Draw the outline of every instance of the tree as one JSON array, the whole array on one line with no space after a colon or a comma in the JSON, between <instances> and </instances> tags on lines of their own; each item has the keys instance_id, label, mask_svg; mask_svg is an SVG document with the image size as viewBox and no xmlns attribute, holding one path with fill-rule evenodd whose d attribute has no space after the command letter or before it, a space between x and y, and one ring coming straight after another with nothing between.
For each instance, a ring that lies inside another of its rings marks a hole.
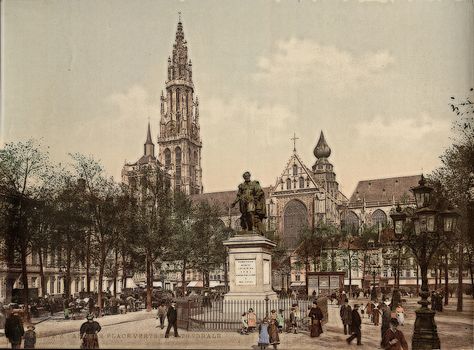
<instances>
[{"instance_id":1,"label":"tree","mask_svg":"<svg viewBox=\"0 0 474 350\"><path fill-rule=\"evenodd\" d=\"M452 96L450 106L457 117L452 126L455 136L453 140L453 144L440 156L442 162L442 166L434 171L429 178L434 183L439 183L439 192L453 204L460 212L462 216L456 237L458 252L454 255L457 259L458 269L458 297L457 310L462 312L462 275L464 267L465 251L471 251L474 244L474 126L474 107L472 94L473 90L471 87L469 97L460 100Z\"/></svg>"},{"instance_id":2,"label":"tree","mask_svg":"<svg viewBox=\"0 0 474 350\"><path fill-rule=\"evenodd\" d=\"M23 297L28 321L30 317L28 310L29 301L28 290L27 256L31 253L31 245L35 231L31 229L32 223L31 218L39 199L49 186L50 167L48 153L44 151L39 143L33 140L29 140L25 142L9 143L0 151L0 191L4 203L2 213L6 222L5 239L8 249L12 252L19 252L21 264L21 278L23 286Z\"/></svg>"},{"instance_id":3,"label":"tree","mask_svg":"<svg viewBox=\"0 0 474 350\"><path fill-rule=\"evenodd\" d=\"M133 192L133 190L127 198L130 202L127 206L131 213L131 220L134 224L133 231L135 237L130 245L137 261L141 258L145 268L147 285L147 311L151 311L152 307L152 293L154 274L154 264L161 259L162 260L170 251L169 246L170 240L172 205L172 198L170 190L165 181L165 175L160 169L150 169L145 167L138 170L137 177L140 182L140 186L138 191Z\"/></svg>"},{"instance_id":4,"label":"tree","mask_svg":"<svg viewBox=\"0 0 474 350\"><path fill-rule=\"evenodd\" d=\"M121 209L120 200L121 190L114 180L105 176L102 166L94 158L81 155L76 153L71 156L74 161L73 166L76 173L76 178L84 183L85 192L84 195L84 200L88 207L88 211L91 220L90 241L90 250L91 256L99 270L98 295L99 315L102 315L102 303L104 271L107 259L113 248L120 229L118 224L121 216Z\"/></svg>"},{"instance_id":5,"label":"tree","mask_svg":"<svg viewBox=\"0 0 474 350\"><path fill-rule=\"evenodd\" d=\"M184 193L178 191L174 193L172 221L172 233L170 245L171 247L169 254L170 259L176 263L181 275L181 282L182 294L185 295L186 289L186 270L193 267L194 251L196 248L197 237L192 227L194 216L194 210L192 202Z\"/></svg>"},{"instance_id":6,"label":"tree","mask_svg":"<svg viewBox=\"0 0 474 350\"><path fill-rule=\"evenodd\" d=\"M193 254L194 266L203 273L203 284L204 288L210 288L210 273L211 271L224 265L227 255L226 249L223 243L226 239L226 233L225 226L220 218L219 207L203 201L198 203L195 208L195 217L192 228L197 239Z\"/></svg>"},{"instance_id":7,"label":"tree","mask_svg":"<svg viewBox=\"0 0 474 350\"><path fill-rule=\"evenodd\" d=\"M305 272L306 296L309 293L308 288L308 274L310 271L311 262L319 261L317 260L320 259L322 244L321 236L317 229L303 228L300 232L298 238L298 245L295 251L297 259L297 264L305 267Z\"/></svg>"}]
</instances>

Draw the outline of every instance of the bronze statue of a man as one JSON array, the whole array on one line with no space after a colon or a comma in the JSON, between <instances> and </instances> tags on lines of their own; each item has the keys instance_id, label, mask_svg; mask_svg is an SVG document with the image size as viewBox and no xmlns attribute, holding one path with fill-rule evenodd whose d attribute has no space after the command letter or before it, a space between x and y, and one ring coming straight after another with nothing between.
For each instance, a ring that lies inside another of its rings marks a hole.
<instances>
[{"instance_id":1,"label":"bronze statue of a man","mask_svg":"<svg viewBox=\"0 0 474 350\"><path fill-rule=\"evenodd\" d=\"M253 231L255 227L259 233L263 235L264 231L263 219L266 218L266 209L264 192L258 181L250 181L251 174L248 171L243 174L244 182L239 185L236 199L232 204L233 208L238 201L239 203L239 208L242 215L240 219L242 229L248 231Z\"/></svg>"}]
</instances>

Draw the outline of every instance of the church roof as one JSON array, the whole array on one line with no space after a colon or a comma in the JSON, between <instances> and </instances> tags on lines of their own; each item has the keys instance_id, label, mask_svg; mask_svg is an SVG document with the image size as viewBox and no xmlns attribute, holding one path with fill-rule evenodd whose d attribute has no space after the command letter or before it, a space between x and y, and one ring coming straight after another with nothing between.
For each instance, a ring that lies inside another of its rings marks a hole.
<instances>
[{"instance_id":1,"label":"church roof","mask_svg":"<svg viewBox=\"0 0 474 350\"><path fill-rule=\"evenodd\" d=\"M359 182L350 199L349 206L360 206L364 201L366 205L383 205L383 203L393 203L411 201L415 200L411 191L409 190L417 185L421 175L414 175L412 176L394 177L390 178L366 180L360 181Z\"/></svg>"},{"instance_id":2,"label":"church roof","mask_svg":"<svg viewBox=\"0 0 474 350\"><path fill-rule=\"evenodd\" d=\"M327 158L331 155L331 150L326 141L324 136L323 131L321 131L319 140L313 152L316 158L320 159L321 158Z\"/></svg>"},{"instance_id":3,"label":"church roof","mask_svg":"<svg viewBox=\"0 0 474 350\"><path fill-rule=\"evenodd\" d=\"M151 134L150 123L148 123L147 136L146 143L144 144L153 144Z\"/></svg>"},{"instance_id":4,"label":"church roof","mask_svg":"<svg viewBox=\"0 0 474 350\"><path fill-rule=\"evenodd\" d=\"M197 203L203 201L207 201L208 203L218 205L221 211L221 215L228 215L229 207L236 198L237 190L232 190L230 191L225 191L205 193L192 195L191 198L194 203ZM233 209L232 207L230 212L232 216L240 215L239 207L237 204ZM271 189L268 187L263 188L265 194L265 198L268 198L270 190Z\"/></svg>"}]
</instances>

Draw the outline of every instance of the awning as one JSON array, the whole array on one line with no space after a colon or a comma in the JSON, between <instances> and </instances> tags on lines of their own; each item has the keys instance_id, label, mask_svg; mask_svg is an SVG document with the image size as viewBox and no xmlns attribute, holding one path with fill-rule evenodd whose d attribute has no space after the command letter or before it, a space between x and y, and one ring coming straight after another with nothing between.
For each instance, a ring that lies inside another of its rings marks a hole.
<instances>
[{"instance_id":1,"label":"awning","mask_svg":"<svg viewBox=\"0 0 474 350\"><path fill-rule=\"evenodd\" d=\"M203 281L192 281L188 283L187 287L190 288L202 288L203 286Z\"/></svg>"},{"instance_id":2,"label":"awning","mask_svg":"<svg viewBox=\"0 0 474 350\"><path fill-rule=\"evenodd\" d=\"M210 281L210 285L209 286L210 288L219 287L224 287L225 285L225 283L218 281Z\"/></svg>"},{"instance_id":3,"label":"awning","mask_svg":"<svg viewBox=\"0 0 474 350\"><path fill-rule=\"evenodd\" d=\"M303 281L299 281L295 282L292 282L290 286L291 287L298 287L305 286L305 282Z\"/></svg>"},{"instance_id":4,"label":"awning","mask_svg":"<svg viewBox=\"0 0 474 350\"><path fill-rule=\"evenodd\" d=\"M137 286L133 280L132 278L127 278L126 281L126 288L137 288Z\"/></svg>"}]
</instances>

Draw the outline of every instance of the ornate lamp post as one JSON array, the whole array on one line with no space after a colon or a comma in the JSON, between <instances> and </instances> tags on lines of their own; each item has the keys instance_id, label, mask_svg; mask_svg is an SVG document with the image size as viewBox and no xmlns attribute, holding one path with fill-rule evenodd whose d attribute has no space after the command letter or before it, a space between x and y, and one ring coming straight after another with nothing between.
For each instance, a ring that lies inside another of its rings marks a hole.
<instances>
[{"instance_id":1,"label":"ornate lamp post","mask_svg":"<svg viewBox=\"0 0 474 350\"><path fill-rule=\"evenodd\" d=\"M390 215L394 224L395 243L397 247L397 260L395 280L394 289L392 295L392 310L395 310L401 300L399 288L400 268L400 256L403 243L403 230L404 224L406 220L406 214L402 212L400 205L398 204L395 212Z\"/></svg>"},{"instance_id":2,"label":"ornate lamp post","mask_svg":"<svg viewBox=\"0 0 474 350\"><path fill-rule=\"evenodd\" d=\"M451 210L440 212L430 207L432 200L432 194L433 188L426 185L426 181L422 175L418 186L411 189L415 196L417 209L414 215L410 218L414 230L406 227L406 215L399 211L391 216L394 223L395 234L405 238L404 242L411 250L420 266L422 282L420 295L421 299L418 303L422 306L416 311L416 317L412 342L412 346L413 350L435 349L440 349L440 341L437 332L436 324L434 319L435 311L429 309L428 270L432 258L438 249L443 239L448 235L454 231L457 223L458 214Z\"/></svg>"}]
</instances>

